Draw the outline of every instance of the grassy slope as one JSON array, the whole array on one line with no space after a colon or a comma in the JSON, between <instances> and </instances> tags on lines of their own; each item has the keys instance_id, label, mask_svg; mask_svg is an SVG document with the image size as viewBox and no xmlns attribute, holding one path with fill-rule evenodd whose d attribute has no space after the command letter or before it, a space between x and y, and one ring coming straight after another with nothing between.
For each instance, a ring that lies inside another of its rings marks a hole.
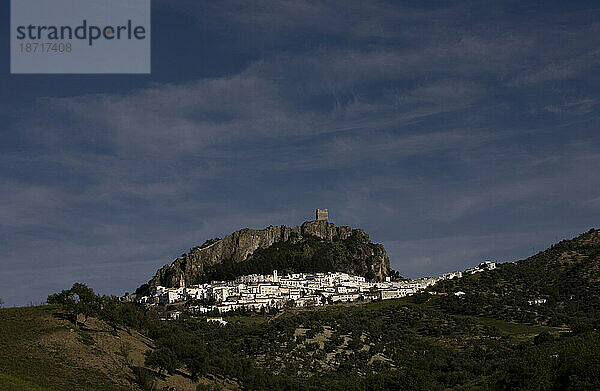
<instances>
[{"instance_id":1,"label":"grassy slope","mask_svg":"<svg viewBox=\"0 0 600 391\"><path fill-rule=\"evenodd\" d=\"M55 315L63 313L57 306L38 306L4 309L0 309L0 391L25 390L39 391L78 390L141 390L135 379L132 367L143 367L144 353L153 345L151 341L133 330L118 330L116 334L105 323L93 318L87 319L85 328L81 330L69 321ZM195 390L197 383L192 382L185 373L180 372L174 375L165 375L154 378L154 388L159 390L166 386L175 387L179 390ZM252 323L265 321L266 317L241 318ZM206 378L199 381L210 386L215 382Z\"/></svg>"},{"instance_id":2,"label":"grassy slope","mask_svg":"<svg viewBox=\"0 0 600 391\"><path fill-rule=\"evenodd\" d=\"M116 336L107 331L98 331L95 327L102 326L99 322L89 321L90 331L78 331L69 321L52 316L58 309L50 306L0 309L0 390L89 390L93 389L114 390L131 390L137 388L130 381L133 377L127 365L129 361L140 360L140 351L144 346L141 340L122 331Z\"/></svg>"}]
</instances>

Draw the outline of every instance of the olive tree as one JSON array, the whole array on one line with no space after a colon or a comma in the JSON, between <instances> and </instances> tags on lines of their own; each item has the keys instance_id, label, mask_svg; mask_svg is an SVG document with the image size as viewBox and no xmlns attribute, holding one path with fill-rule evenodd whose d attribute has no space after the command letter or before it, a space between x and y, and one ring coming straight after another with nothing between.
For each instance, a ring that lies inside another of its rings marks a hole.
<instances>
[{"instance_id":1,"label":"olive tree","mask_svg":"<svg viewBox=\"0 0 600 391\"><path fill-rule=\"evenodd\" d=\"M77 316L81 314L84 318L83 322L84 326L88 317L95 316L99 314L101 306L101 298L95 294L93 290L84 284L79 283L75 283L71 289L47 296L47 304L58 304L73 315L75 319L75 323L77 323Z\"/></svg>"}]
</instances>

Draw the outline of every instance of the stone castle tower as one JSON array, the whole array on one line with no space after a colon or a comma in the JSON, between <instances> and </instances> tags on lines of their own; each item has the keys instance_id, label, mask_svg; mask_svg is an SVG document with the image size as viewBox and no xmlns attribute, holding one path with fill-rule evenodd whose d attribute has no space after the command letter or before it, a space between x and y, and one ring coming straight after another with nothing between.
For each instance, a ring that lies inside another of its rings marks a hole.
<instances>
[{"instance_id":1,"label":"stone castle tower","mask_svg":"<svg viewBox=\"0 0 600 391\"><path fill-rule=\"evenodd\" d=\"M319 221L328 221L328 209L316 209L316 220Z\"/></svg>"}]
</instances>

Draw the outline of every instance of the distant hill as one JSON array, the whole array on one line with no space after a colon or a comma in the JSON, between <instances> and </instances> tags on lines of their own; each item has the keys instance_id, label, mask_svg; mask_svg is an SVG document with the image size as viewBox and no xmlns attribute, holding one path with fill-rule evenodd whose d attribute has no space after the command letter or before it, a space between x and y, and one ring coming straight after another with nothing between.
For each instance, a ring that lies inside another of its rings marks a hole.
<instances>
[{"instance_id":1,"label":"distant hill","mask_svg":"<svg viewBox=\"0 0 600 391\"><path fill-rule=\"evenodd\" d=\"M450 293L448 297L438 302L443 309L455 313L489 316L514 321L589 329L600 327L600 231L593 229L571 240L564 240L529 258L512 263L501 264L494 270L465 276L460 279L441 281L431 290ZM465 296L457 296L452 293L463 291Z\"/></svg>"},{"instance_id":2,"label":"distant hill","mask_svg":"<svg viewBox=\"0 0 600 391\"><path fill-rule=\"evenodd\" d=\"M362 276L374 280L381 280L395 273L391 268L389 259L383 246L371 242L368 234L362 230L344 226L337 226L324 220L308 221L294 228L283 226L270 226L262 230L244 229L235 232L221 239L217 238L210 240L175 259L172 264L163 266L150 281L138 289L136 293L146 293L151 287L159 285L170 287L177 286L182 275L188 285L218 280L232 279L238 276L257 273L262 274L269 274L275 269L283 273L290 272L315 272L340 271Z\"/></svg>"}]
</instances>

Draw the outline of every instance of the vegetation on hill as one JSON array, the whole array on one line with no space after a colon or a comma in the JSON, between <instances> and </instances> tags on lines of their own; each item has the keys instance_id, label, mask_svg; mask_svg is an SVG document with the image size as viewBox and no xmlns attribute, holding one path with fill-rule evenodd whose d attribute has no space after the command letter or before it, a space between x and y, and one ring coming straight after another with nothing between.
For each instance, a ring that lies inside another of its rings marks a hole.
<instances>
[{"instance_id":1,"label":"vegetation on hill","mask_svg":"<svg viewBox=\"0 0 600 391\"><path fill-rule=\"evenodd\" d=\"M591 231L575 239L562 242L526 260L500 266L496 269L437 284L428 292L401 299L367 303L351 303L308 309L290 309L270 315L252 313L226 316L227 326L182 314L178 321L161 321L169 308L155 307L149 309L93 293L89 288L77 284L70 289L49 297L49 301L61 306L0 310L0 389L155 389L167 385L181 389L326 390L480 390L585 390L600 389L600 332L598 328L599 232ZM120 355L127 359L118 370L109 369L117 356L108 346L124 339L128 334L136 337L129 341L137 354ZM53 336L54 345L44 345L42 341L56 332L65 340ZM529 299L547 298L544 304L530 306ZM466 292L464 296L454 296L457 291ZM100 358L101 365L89 364ZM278 259L265 252L274 263ZM64 321L52 314L63 314ZM104 330L96 334L89 329ZM291 253L292 249L279 249Z\"/></svg>"},{"instance_id":2,"label":"vegetation on hill","mask_svg":"<svg viewBox=\"0 0 600 391\"><path fill-rule=\"evenodd\" d=\"M596 329L600 329L600 230L592 230L572 240L565 240L525 260L499 265L495 270L464 276L463 278L443 281L437 284L432 290L446 292L450 294L438 302L440 308L449 313L476 315L491 317L518 322L556 326L565 326L576 332ZM456 296L452 294L460 291L465 292L465 296Z\"/></svg>"},{"instance_id":3,"label":"vegetation on hill","mask_svg":"<svg viewBox=\"0 0 600 391\"><path fill-rule=\"evenodd\" d=\"M453 389L595 389L600 387L600 363L597 353L600 348L600 333L593 331L574 335L561 333L562 329L547 326L520 324L486 318L448 314L436 308L439 297L425 295L417 297L362 304L335 305L311 310L289 310L276 316L256 315L226 317L228 325L220 326L203 318L185 318L179 321L158 321L158 313L145 311L128 303L114 302L115 307L122 306L128 310L101 310L98 315L102 320L108 314L119 322L116 335L106 322L90 317L86 326L80 329L65 321L56 329L25 331L27 323L48 324L40 319L57 319L51 315L62 312L56 307L2 310L2 334L6 340L5 353L22 343L36 348L41 335L59 332L62 339L55 337L52 347L60 355L47 357L48 350L19 352L22 361L16 362L7 354L0 356L0 384L27 384L22 389L32 389L36 386L57 389L151 389L153 381L172 385L178 380L180 389L218 389L363 390L396 389L432 390ZM127 336L125 323L136 323L148 338L137 337L136 348L138 361L125 363L118 349L106 349L107 344L116 346ZM123 367L119 372L105 369L113 360L121 360ZM138 316L127 315L130 308L137 309ZM99 368L91 364L100 359L102 363ZM148 352L140 357L140 348ZM104 329L100 333L89 329ZM148 347L138 341L148 341Z\"/></svg>"},{"instance_id":4,"label":"vegetation on hill","mask_svg":"<svg viewBox=\"0 0 600 391\"><path fill-rule=\"evenodd\" d=\"M271 274L274 270L278 270L280 274L305 272L309 273L335 271L347 272L354 275L364 276L371 281L376 278L375 270L379 265L381 254L380 248L359 232L355 230L348 238L329 240L306 234L300 241L292 241L278 242L266 248L260 248L244 261L238 262L228 259L220 263L206 267L202 276L193 283L201 283L216 281L232 280L239 276L254 274ZM399 275L390 268L387 274L393 275L399 279Z\"/></svg>"}]
</instances>

